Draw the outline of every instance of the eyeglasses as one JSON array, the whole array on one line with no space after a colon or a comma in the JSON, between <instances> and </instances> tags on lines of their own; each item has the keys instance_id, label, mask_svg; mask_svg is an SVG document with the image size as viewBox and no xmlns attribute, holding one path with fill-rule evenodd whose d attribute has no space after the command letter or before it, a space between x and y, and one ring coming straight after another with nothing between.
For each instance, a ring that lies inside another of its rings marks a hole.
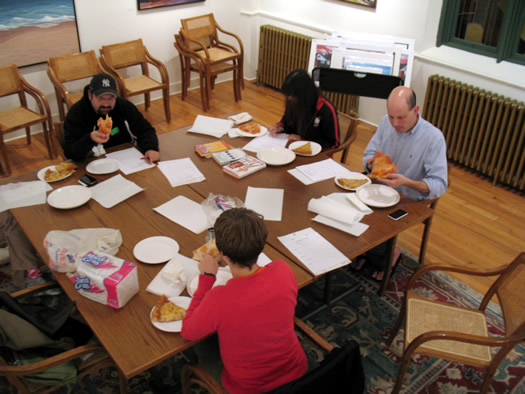
<instances>
[{"instance_id":1,"label":"eyeglasses","mask_svg":"<svg viewBox=\"0 0 525 394\"><path fill-rule=\"evenodd\" d=\"M99 102L106 103L110 103L115 101L116 99L116 97L110 94L103 94L105 95L95 96L94 96L97 101Z\"/></svg>"}]
</instances>

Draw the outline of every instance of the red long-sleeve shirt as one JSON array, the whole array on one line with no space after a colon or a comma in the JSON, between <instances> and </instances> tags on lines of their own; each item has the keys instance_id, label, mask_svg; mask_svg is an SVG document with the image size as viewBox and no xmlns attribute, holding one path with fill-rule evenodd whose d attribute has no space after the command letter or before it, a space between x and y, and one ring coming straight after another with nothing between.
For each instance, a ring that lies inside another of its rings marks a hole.
<instances>
[{"instance_id":1,"label":"red long-sleeve shirt","mask_svg":"<svg viewBox=\"0 0 525 394\"><path fill-rule=\"evenodd\" d=\"M200 275L199 285L184 319L181 335L187 340L197 340L217 331L223 364L222 383L230 393L255 393L268 391L300 377L306 372L307 362L304 352L295 333L293 321L297 297L297 283L293 272L285 262L277 260L249 276L233 278L224 286L218 286L212 289L215 279L208 275Z\"/></svg>"}]
</instances>

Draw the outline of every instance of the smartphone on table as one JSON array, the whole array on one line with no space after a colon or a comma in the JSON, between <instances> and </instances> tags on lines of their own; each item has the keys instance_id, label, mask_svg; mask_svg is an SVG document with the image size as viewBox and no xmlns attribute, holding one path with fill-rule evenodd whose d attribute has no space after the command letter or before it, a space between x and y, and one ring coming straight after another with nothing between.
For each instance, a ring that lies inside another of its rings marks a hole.
<instances>
[{"instance_id":1,"label":"smartphone on table","mask_svg":"<svg viewBox=\"0 0 525 394\"><path fill-rule=\"evenodd\" d=\"M389 214L388 217L395 221L396 221L402 218L408 214L407 212L401 209L399 209Z\"/></svg>"},{"instance_id":2,"label":"smartphone on table","mask_svg":"<svg viewBox=\"0 0 525 394\"><path fill-rule=\"evenodd\" d=\"M94 185L97 183L97 179L87 174L85 174L79 177L79 183L85 186L89 187Z\"/></svg>"}]
</instances>

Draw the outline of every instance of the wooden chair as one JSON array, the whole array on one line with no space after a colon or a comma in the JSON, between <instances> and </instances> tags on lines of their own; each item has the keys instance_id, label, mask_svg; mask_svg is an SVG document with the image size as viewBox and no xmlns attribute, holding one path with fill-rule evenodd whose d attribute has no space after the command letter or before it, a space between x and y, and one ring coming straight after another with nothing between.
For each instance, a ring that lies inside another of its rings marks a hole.
<instances>
[{"instance_id":1,"label":"wooden chair","mask_svg":"<svg viewBox=\"0 0 525 394\"><path fill-rule=\"evenodd\" d=\"M208 91L214 88L214 81L219 74L232 71L233 73L233 81L234 97L236 102L240 100L240 88L238 75L239 71L237 62L225 62L212 65L208 68L200 56L190 50L185 44L180 34L175 34L175 40L174 45L178 52L181 66L182 93L181 97L183 101L187 96L187 91L191 82L191 72L195 72L199 74L201 99L203 110L207 112L210 107ZM208 90L208 80L205 76L209 73L211 86Z\"/></svg>"},{"instance_id":2,"label":"wooden chair","mask_svg":"<svg viewBox=\"0 0 525 394\"><path fill-rule=\"evenodd\" d=\"M208 96L210 96L214 78L212 74L211 67L223 63L233 63L237 65L238 73L234 76L239 82L239 87L244 89L243 70L243 60L244 52L242 42L238 36L221 28L215 20L213 13L185 19L181 19L182 28L180 32L182 38L187 48L201 58L205 67L205 72L206 85ZM232 45L220 40L218 34L219 31L225 35L231 37L237 41L239 49ZM235 99L241 99L241 93L239 88Z\"/></svg>"},{"instance_id":3,"label":"wooden chair","mask_svg":"<svg viewBox=\"0 0 525 394\"><path fill-rule=\"evenodd\" d=\"M145 98L145 108L148 109L150 105L150 92L157 90L162 90L165 114L167 122L171 122L169 87L169 79L166 67L163 63L151 56L141 39L104 46L100 49L102 66L115 78L121 95L126 98L136 95L144 94ZM142 74L141 75L125 78L118 70L125 69L136 66L140 66ZM160 75L161 83L151 78L150 79L149 64L157 69Z\"/></svg>"},{"instance_id":4,"label":"wooden chair","mask_svg":"<svg viewBox=\"0 0 525 394\"><path fill-rule=\"evenodd\" d=\"M38 362L32 364L20 365L10 365L0 356L0 375L5 376L18 393L27 393L48 392L53 391L62 385L44 386L19 378L22 376L32 375L73 360L78 360L76 380L77 379L106 367L115 367L114 362L101 345L94 344L86 344L63 352ZM11 294L12 297L17 298L58 286L56 282L46 282ZM120 393L127 393L127 379L119 372Z\"/></svg>"},{"instance_id":5,"label":"wooden chair","mask_svg":"<svg viewBox=\"0 0 525 394\"><path fill-rule=\"evenodd\" d=\"M65 117L64 105L68 109L75 103L82 98L84 85L79 88L78 86L73 87L71 81L80 81L93 76L104 71L99 61L96 56L95 51L91 50L92 51L71 54L62 56L53 57L48 60L48 67L47 72L50 79L54 86L56 94L60 120L63 121ZM69 83L70 88L66 87L65 83ZM69 90L74 87L76 90Z\"/></svg>"},{"instance_id":6,"label":"wooden chair","mask_svg":"<svg viewBox=\"0 0 525 394\"><path fill-rule=\"evenodd\" d=\"M421 353L486 368L486 376L481 388L482 394L487 392L492 378L499 364L516 345L525 340L525 293L522 288L525 281L525 252L522 252L510 265L491 271L479 272L456 267L432 265L422 266L411 278L405 291L405 297L400 314L387 342L389 344L393 341L402 323L406 319L404 352L397 381L393 393L399 392L402 386L404 376L412 355ZM479 276L498 276L486 293L477 309L466 308L423 298L414 289L418 279L424 274L436 270ZM496 294L505 323L505 334L500 337L489 336L485 313L488 303ZM491 348L498 348L493 355Z\"/></svg>"},{"instance_id":7,"label":"wooden chair","mask_svg":"<svg viewBox=\"0 0 525 394\"><path fill-rule=\"evenodd\" d=\"M53 132L52 125L51 111L47 100L43 94L39 90L27 83L18 70L16 64L0 68L0 97L14 95L18 95L20 106L14 106L6 110L0 112L0 149L2 156L3 162L2 166L4 175L9 176L11 172L3 139L3 135L16 130L26 128L27 143L31 144L31 137L30 126L40 123L42 123L46 145L50 160L55 157L54 145L51 137ZM38 107L38 112L29 109L26 94L33 97Z\"/></svg>"},{"instance_id":8,"label":"wooden chair","mask_svg":"<svg viewBox=\"0 0 525 394\"><path fill-rule=\"evenodd\" d=\"M63 159L66 159L64 147L65 146L64 131L64 127L63 122L57 122L54 126L55 134L54 132L56 151L57 149L57 154L61 155Z\"/></svg>"},{"instance_id":9,"label":"wooden chair","mask_svg":"<svg viewBox=\"0 0 525 394\"><path fill-rule=\"evenodd\" d=\"M324 152L332 156L334 153L342 151L341 163L345 163L348 156L350 145L356 140L357 136L357 127L359 123L358 119L345 113L338 112L339 126L341 135L340 139L341 139L340 145L336 148L330 149Z\"/></svg>"},{"instance_id":10,"label":"wooden chair","mask_svg":"<svg viewBox=\"0 0 525 394\"><path fill-rule=\"evenodd\" d=\"M322 363L314 370L307 372L304 376L276 389L270 392L276 394L294 394L305 393L306 387L308 393L321 392L328 394L340 393L343 386L345 393L362 393L364 389L364 375L358 345L355 341L348 342L342 347L335 347L326 341L296 316L295 325L325 351L329 352ZM181 376L183 394L190 394L195 385L209 393L220 394L227 394L226 390L201 367L193 364L187 364L182 367Z\"/></svg>"}]
</instances>

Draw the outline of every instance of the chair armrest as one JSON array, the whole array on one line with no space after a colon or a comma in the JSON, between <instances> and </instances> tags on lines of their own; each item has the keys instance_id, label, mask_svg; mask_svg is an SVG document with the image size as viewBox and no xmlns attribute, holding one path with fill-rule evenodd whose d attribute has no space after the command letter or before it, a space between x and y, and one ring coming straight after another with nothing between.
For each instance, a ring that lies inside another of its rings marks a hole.
<instances>
[{"instance_id":1,"label":"chair armrest","mask_svg":"<svg viewBox=\"0 0 525 394\"><path fill-rule=\"evenodd\" d=\"M516 335L514 336L505 338L501 337L487 337L453 331L445 331L437 330L435 331L430 331L422 334L415 338L409 345L406 351L406 357L410 357L412 353L416 351L418 347L429 341L436 340L449 340L466 343L481 345L492 347L502 347L502 346L515 344L523 341L525 337Z\"/></svg>"},{"instance_id":2,"label":"chair armrest","mask_svg":"<svg viewBox=\"0 0 525 394\"><path fill-rule=\"evenodd\" d=\"M104 70L103 71L111 75L116 81L119 95L123 94L125 90L123 81L124 79L123 77L118 70L113 67L109 62L107 62L103 54L102 49L100 49L101 56L100 57L100 62Z\"/></svg>"},{"instance_id":3,"label":"chair armrest","mask_svg":"<svg viewBox=\"0 0 525 394\"><path fill-rule=\"evenodd\" d=\"M32 97L33 97L37 104L39 108L41 114L46 114L51 120L51 112L50 107L46 98L42 92L36 88L32 86L21 76L20 77L22 82L23 90Z\"/></svg>"},{"instance_id":4,"label":"chair armrest","mask_svg":"<svg viewBox=\"0 0 525 394\"><path fill-rule=\"evenodd\" d=\"M49 77L52 83L57 90L62 93L69 94L69 92L65 85L59 80L54 71L54 70L48 67L48 69L46 70Z\"/></svg>"},{"instance_id":5,"label":"chair armrest","mask_svg":"<svg viewBox=\"0 0 525 394\"><path fill-rule=\"evenodd\" d=\"M104 352L106 351L99 345L93 344L89 344L74 348L43 360L32 364L22 365L0 365L0 373L4 373L13 376L31 375L48 369L52 367L75 359L88 354ZM109 355L107 355L109 359Z\"/></svg>"},{"instance_id":6,"label":"chair armrest","mask_svg":"<svg viewBox=\"0 0 525 394\"><path fill-rule=\"evenodd\" d=\"M10 294L12 298L16 298L30 294L38 291L42 291L45 289L58 286L58 283L54 281L46 281L48 282L41 283L28 288L17 291Z\"/></svg>"},{"instance_id":7,"label":"chair armrest","mask_svg":"<svg viewBox=\"0 0 525 394\"><path fill-rule=\"evenodd\" d=\"M208 50L205 45L201 42L197 40L191 39L193 38L186 36L188 35L184 35L184 39L190 41L190 42L198 45L204 52L208 61L210 60L210 56L209 55ZM188 48L188 50L194 52L192 49Z\"/></svg>"},{"instance_id":8,"label":"chair armrest","mask_svg":"<svg viewBox=\"0 0 525 394\"><path fill-rule=\"evenodd\" d=\"M300 319L298 317L294 317L294 324L309 337L317 344L325 350L329 352L335 348L335 346L329 343L324 339L314 330L307 325Z\"/></svg>"},{"instance_id":9,"label":"chair armrest","mask_svg":"<svg viewBox=\"0 0 525 394\"><path fill-rule=\"evenodd\" d=\"M218 394L227 394L226 390L214 379L208 373L205 369L198 365L194 364L185 364L182 369L182 375L183 393L189 392L191 384L196 384L203 388L205 388L208 392Z\"/></svg>"},{"instance_id":10,"label":"chair armrest","mask_svg":"<svg viewBox=\"0 0 525 394\"><path fill-rule=\"evenodd\" d=\"M147 61L158 69L161 79L163 83L169 85L169 79L167 69L164 63L163 63L159 60L153 57L149 52L145 46L144 49Z\"/></svg>"},{"instance_id":11,"label":"chair armrest","mask_svg":"<svg viewBox=\"0 0 525 394\"><path fill-rule=\"evenodd\" d=\"M221 32L232 37L236 39L238 43L240 49L239 50L242 55L243 53L243 46L242 42L239 37L235 34L231 32L227 31L223 29L217 24L215 24L217 29ZM217 39L217 40L218 43L225 44L222 42ZM224 44L226 45L227 45L231 47L231 46L232 45ZM236 48L232 47L233 49L237 49Z\"/></svg>"},{"instance_id":12,"label":"chair armrest","mask_svg":"<svg viewBox=\"0 0 525 394\"><path fill-rule=\"evenodd\" d=\"M507 265L499 267L493 270L485 271L481 271L471 270L455 266L449 266L428 264L420 267L412 277L409 282L407 286L406 290L412 289L419 278L423 275L429 272L433 271L456 272L454 273L466 274L476 276L495 276L499 275L503 273L507 267Z\"/></svg>"}]
</instances>

